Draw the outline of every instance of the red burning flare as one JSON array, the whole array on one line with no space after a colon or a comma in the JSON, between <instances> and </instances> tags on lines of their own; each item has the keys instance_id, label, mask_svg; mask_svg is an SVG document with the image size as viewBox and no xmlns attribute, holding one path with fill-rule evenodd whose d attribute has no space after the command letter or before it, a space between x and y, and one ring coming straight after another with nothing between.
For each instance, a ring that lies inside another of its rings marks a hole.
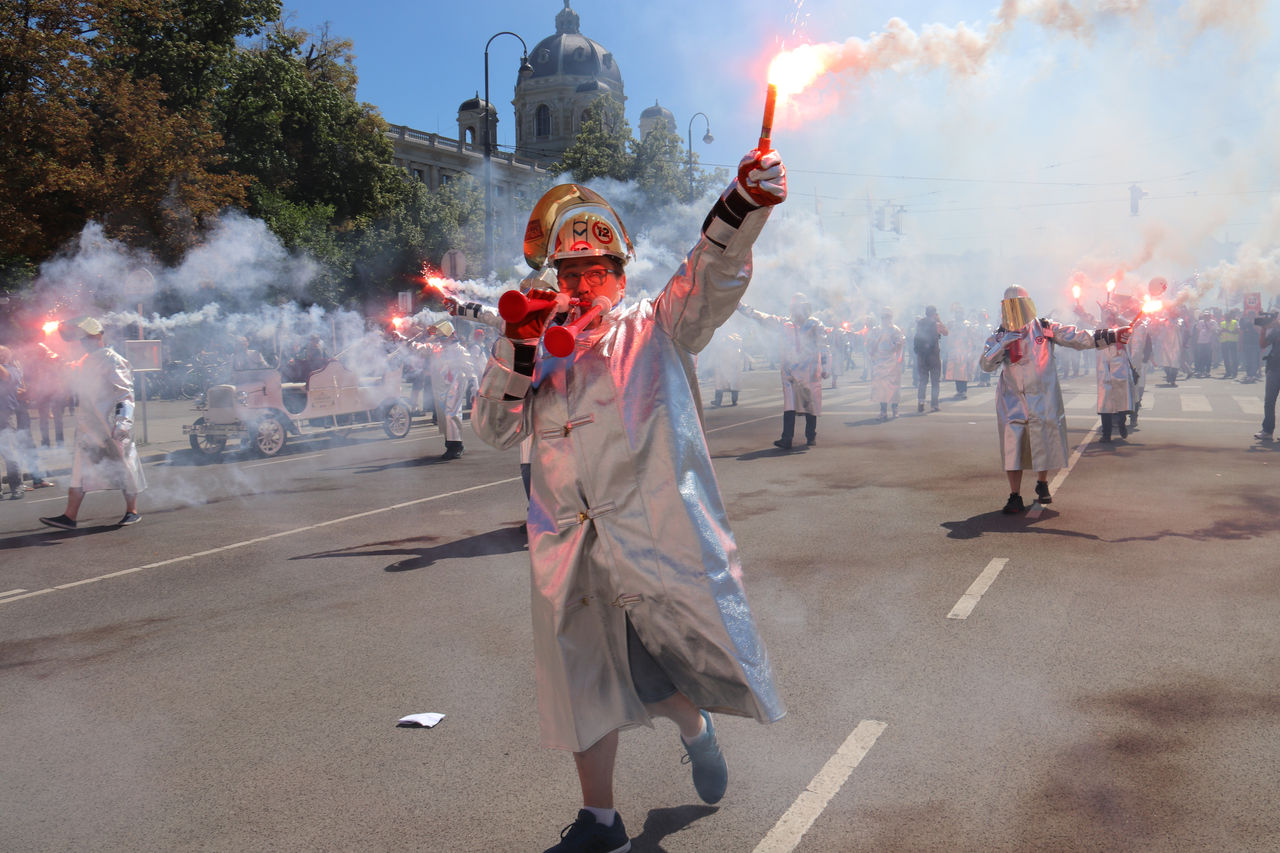
<instances>
[{"instance_id":1,"label":"red burning flare","mask_svg":"<svg viewBox=\"0 0 1280 853\"><path fill-rule=\"evenodd\" d=\"M56 320L50 320L42 324L42 329L45 335L51 335L57 332L60 326L60 322Z\"/></svg>"}]
</instances>

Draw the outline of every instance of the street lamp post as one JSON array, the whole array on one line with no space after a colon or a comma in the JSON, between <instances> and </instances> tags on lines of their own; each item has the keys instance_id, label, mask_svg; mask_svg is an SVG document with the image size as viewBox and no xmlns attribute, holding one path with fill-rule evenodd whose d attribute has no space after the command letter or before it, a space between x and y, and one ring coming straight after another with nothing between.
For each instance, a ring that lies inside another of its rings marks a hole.
<instances>
[{"instance_id":1,"label":"street lamp post","mask_svg":"<svg viewBox=\"0 0 1280 853\"><path fill-rule=\"evenodd\" d=\"M706 124L706 132L702 139L705 145L713 142L714 138L711 134L709 126L709 119L703 112L696 112L690 119L688 127L688 148L687 152L688 160L688 173L689 191L691 199L694 191L693 178L692 125L697 116L702 116Z\"/></svg>"},{"instance_id":2,"label":"street lamp post","mask_svg":"<svg viewBox=\"0 0 1280 853\"><path fill-rule=\"evenodd\" d=\"M491 163L492 145L490 126L489 59L489 47L494 39L502 35L514 36L522 44L522 57L519 72L521 80L533 73L527 57L527 45L519 35L508 31L503 31L492 35L486 44L484 52L484 120L482 137L483 151L485 194L485 255L486 273L494 273L495 265L493 243L492 186L492 167Z\"/></svg>"}]
</instances>

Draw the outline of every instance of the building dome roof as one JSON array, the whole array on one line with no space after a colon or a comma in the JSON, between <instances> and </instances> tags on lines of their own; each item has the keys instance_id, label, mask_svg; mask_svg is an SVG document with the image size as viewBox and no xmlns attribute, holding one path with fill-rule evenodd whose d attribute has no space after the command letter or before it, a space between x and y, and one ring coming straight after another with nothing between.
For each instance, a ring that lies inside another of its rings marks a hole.
<instances>
[{"instance_id":1,"label":"building dome roof","mask_svg":"<svg viewBox=\"0 0 1280 853\"><path fill-rule=\"evenodd\" d=\"M579 15L570 8L568 0L565 0L565 7L556 17L556 34L543 39L530 51L529 60L533 68L532 79L544 78L565 75L592 77L605 82L616 83L620 89L622 82L621 74L611 52L595 41L581 34L579 30Z\"/></svg>"},{"instance_id":2,"label":"building dome roof","mask_svg":"<svg viewBox=\"0 0 1280 853\"><path fill-rule=\"evenodd\" d=\"M487 103L484 99L479 97L478 92L476 96L461 103L458 109L460 113L464 112L479 111L483 109L492 115L497 113L496 109L491 103Z\"/></svg>"},{"instance_id":3,"label":"building dome roof","mask_svg":"<svg viewBox=\"0 0 1280 853\"><path fill-rule=\"evenodd\" d=\"M654 105L643 110L640 115L641 119L658 118L664 118L670 122L673 127L675 123L674 115L670 110L658 104L656 100Z\"/></svg>"}]
</instances>

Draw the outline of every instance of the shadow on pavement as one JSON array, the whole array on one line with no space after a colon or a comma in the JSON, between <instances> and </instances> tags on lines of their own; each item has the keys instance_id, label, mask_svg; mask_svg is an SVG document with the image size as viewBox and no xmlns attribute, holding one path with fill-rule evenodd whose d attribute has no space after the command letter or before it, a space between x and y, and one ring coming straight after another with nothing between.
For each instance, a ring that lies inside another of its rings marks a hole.
<instances>
[{"instance_id":1,"label":"shadow on pavement","mask_svg":"<svg viewBox=\"0 0 1280 853\"><path fill-rule=\"evenodd\" d=\"M944 522L940 525L948 530L947 538L965 540L978 538L987 533L998 533L1021 532L1100 540L1097 535L1068 530L1049 530L1037 529L1032 526L1042 521L1058 517L1059 513L1051 509L1041 509L1038 516L1028 517L1027 512L1007 516L1000 510L985 513L962 520Z\"/></svg>"},{"instance_id":2,"label":"shadow on pavement","mask_svg":"<svg viewBox=\"0 0 1280 853\"><path fill-rule=\"evenodd\" d=\"M43 526L35 532L25 533L0 540L0 551L37 546L44 546L58 544L64 540L84 536L120 530L121 526L114 523L108 524L79 527L73 530L66 530Z\"/></svg>"},{"instance_id":3,"label":"shadow on pavement","mask_svg":"<svg viewBox=\"0 0 1280 853\"><path fill-rule=\"evenodd\" d=\"M523 551L527 546L527 535L524 522L433 545L441 537L425 536L408 539L375 542L338 549L294 556L291 560L357 557L405 557L386 566L384 570L388 572L410 571L429 567L441 560L505 554Z\"/></svg>"},{"instance_id":4,"label":"shadow on pavement","mask_svg":"<svg viewBox=\"0 0 1280 853\"><path fill-rule=\"evenodd\" d=\"M701 819L717 812L719 808L703 805L685 805L676 807L653 809L649 811L639 834L632 837L631 846L632 853L663 853L662 840L666 837L682 830ZM635 832L634 828L629 828L629 832Z\"/></svg>"}]
</instances>

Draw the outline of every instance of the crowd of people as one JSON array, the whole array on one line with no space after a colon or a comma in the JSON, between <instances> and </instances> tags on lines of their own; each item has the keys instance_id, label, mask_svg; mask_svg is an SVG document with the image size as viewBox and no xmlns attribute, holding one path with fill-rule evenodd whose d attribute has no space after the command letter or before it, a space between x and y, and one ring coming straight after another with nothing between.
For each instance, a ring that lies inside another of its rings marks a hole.
<instances>
[{"instance_id":1,"label":"crowd of people","mask_svg":"<svg viewBox=\"0 0 1280 853\"><path fill-rule=\"evenodd\" d=\"M751 248L774 206L786 198L785 170L776 152L752 151L710 212L689 255L658 296L621 306L632 247L614 210L596 193L571 183L551 189L534 210L525 249L530 266L541 271L526 317L503 316L492 307L446 299L431 320L409 318L374 333L376 357L401 364L413 414L431 412L445 439L444 460L463 456L464 413L471 404L473 433L498 449L519 446L526 490L538 711L545 745L572 752L583 806L549 853L628 850L630 842L612 792L620 731L664 718L675 722L699 799L719 802L730 780L711 712L774 722L786 712L746 599L739 559L700 422L699 353L714 379L713 407L738 405L742 371L749 363L741 332L726 326L737 317L773 334L781 384L781 454L816 446L825 383L860 367L882 423L898 417L906 370L912 371L918 415L941 411L941 383L954 383L954 399L964 400L973 384L994 385L999 457L1010 490L1003 513L1023 512L1023 471L1034 473L1034 504L1051 504L1049 475L1069 460L1061 380L1094 374L1102 442L1135 430L1148 371L1160 369L1171 388L1181 375L1253 382L1267 365L1261 440L1272 441L1280 379L1280 322L1261 309L1195 312L1179 302L1139 312L1136 300L1102 304L1097 322L1077 304L1072 324L1039 314L1027 290L1014 284L1002 293L998 322L953 304L949 322L930 304L908 323L911 343L888 306L856 325L818 316L806 295L795 293L787 316L764 313L741 303L751 277ZM0 442L11 499L44 485L33 424L39 422L42 444L62 443L64 413L75 412L75 441L64 513L39 520L50 527L73 531L87 492L120 491L126 506L119 527L139 522L137 499L147 485L133 440L134 378L130 363L106 342L101 321L86 316L64 338L80 350L74 361L37 342L17 352L0 345ZM231 371L280 370L283 381L299 386L359 344L331 356L322 335L312 335L266 357L243 335L222 342ZM1146 287L1149 299L1163 294L1167 285L1155 278ZM569 342L551 346L553 325Z\"/></svg>"}]
</instances>

